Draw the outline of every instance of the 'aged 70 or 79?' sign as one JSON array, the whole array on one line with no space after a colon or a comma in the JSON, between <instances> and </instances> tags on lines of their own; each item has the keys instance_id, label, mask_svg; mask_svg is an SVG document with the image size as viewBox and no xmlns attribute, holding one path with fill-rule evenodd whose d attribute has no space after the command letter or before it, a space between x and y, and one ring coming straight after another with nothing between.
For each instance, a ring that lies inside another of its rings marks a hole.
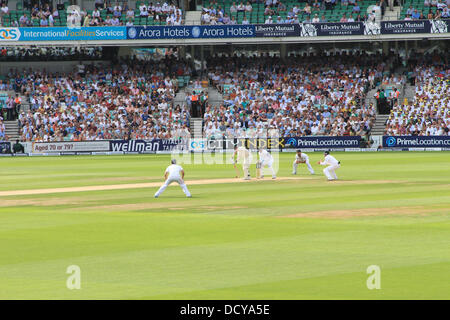
<instances>
[{"instance_id":1,"label":"'aged 70 or 79?' sign","mask_svg":"<svg viewBox=\"0 0 450 320\"><path fill-rule=\"evenodd\" d=\"M41 142L36 142L32 144L31 153L46 153L69 152L74 152L93 151L91 152L100 151L109 151L109 141L91 141L87 142L45 142L47 143Z\"/></svg>"}]
</instances>

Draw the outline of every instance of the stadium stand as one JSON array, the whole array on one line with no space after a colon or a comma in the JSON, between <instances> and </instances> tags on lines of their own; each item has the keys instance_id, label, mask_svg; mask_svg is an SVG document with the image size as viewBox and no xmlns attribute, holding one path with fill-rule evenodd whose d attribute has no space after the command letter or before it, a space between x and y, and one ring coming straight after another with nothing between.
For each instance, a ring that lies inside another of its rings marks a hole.
<instances>
[{"instance_id":1,"label":"stadium stand","mask_svg":"<svg viewBox=\"0 0 450 320\"><path fill-rule=\"evenodd\" d=\"M378 2L371 0L365 0L359 1L351 0L337 1L339 0L323 1L316 1L300 2L296 0L273 1L271 0L262 1L257 3L222 0L203 0L202 19L202 24L247 24L284 23L315 22L335 22L364 21L369 18L369 10Z\"/></svg>"},{"instance_id":2,"label":"stadium stand","mask_svg":"<svg viewBox=\"0 0 450 320\"><path fill-rule=\"evenodd\" d=\"M406 0L403 5L400 15L399 20L406 20L429 19L450 18L450 1L442 0Z\"/></svg>"},{"instance_id":3,"label":"stadium stand","mask_svg":"<svg viewBox=\"0 0 450 320\"><path fill-rule=\"evenodd\" d=\"M208 61L210 81L224 94L224 104L216 108L208 107L204 115L205 127L205 135L215 137L258 134L258 132L274 128L283 136L324 135L365 135L370 131L375 119L376 111L374 106L365 104L365 98L370 86L369 76L373 76L376 82L381 81L382 77L389 74L391 65L397 55L392 55L388 58L381 55L369 55L364 53L328 55L322 54L299 57L292 57L286 61L273 57L251 57L213 58Z\"/></svg>"},{"instance_id":4,"label":"stadium stand","mask_svg":"<svg viewBox=\"0 0 450 320\"><path fill-rule=\"evenodd\" d=\"M128 5L128 1L122 1L118 2L108 1L101 5L96 5L93 10L86 10L81 7L81 12L77 13L71 12L69 2L65 2L62 9L58 10L55 1L42 1L29 8L24 8L22 4L18 1L16 11L9 8L4 12L0 9L1 25L5 27L35 27L66 26L75 20L79 21L81 26L97 26L154 25L178 25L183 24L183 13L180 8L169 2L163 2L153 3L149 1L136 1L136 6L133 8Z\"/></svg>"},{"instance_id":5,"label":"stadium stand","mask_svg":"<svg viewBox=\"0 0 450 320\"><path fill-rule=\"evenodd\" d=\"M449 135L450 125L450 73L449 54L445 55L439 55L439 60L435 60L430 63L425 61L432 59L429 55L417 61L414 69L415 81L415 95L411 101L400 104L395 104L391 112L386 125L385 135L424 135L428 136L439 135ZM434 55L435 59L438 56Z\"/></svg>"},{"instance_id":6,"label":"stadium stand","mask_svg":"<svg viewBox=\"0 0 450 320\"><path fill-rule=\"evenodd\" d=\"M16 72L10 75L14 82L14 90L28 97L32 109L20 113L19 118L22 141L53 141L117 139L140 139L189 137L189 111L183 106L173 104L173 98L178 89L177 76L187 73L186 64L173 58L167 58L160 61L121 61L117 64L97 66L91 65L71 74L52 74L42 71Z\"/></svg>"}]
</instances>

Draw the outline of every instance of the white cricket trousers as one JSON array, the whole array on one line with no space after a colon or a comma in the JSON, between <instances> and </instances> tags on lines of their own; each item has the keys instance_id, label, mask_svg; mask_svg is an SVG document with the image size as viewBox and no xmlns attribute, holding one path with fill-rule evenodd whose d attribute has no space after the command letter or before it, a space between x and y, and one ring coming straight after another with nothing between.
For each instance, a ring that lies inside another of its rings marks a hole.
<instances>
[{"instance_id":1,"label":"white cricket trousers","mask_svg":"<svg viewBox=\"0 0 450 320\"><path fill-rule=\"evenodd\" d=\"M250 169L249 171L250 166L250 162L246 161L245 162L244 160L243 165L244 178L250 178Z\"/></svg>"},{"instance_id":2,"label":"white cricket trousers","mask_svg":"<svg viewBox=\"0 0 450 320\"><path fill-rule=\"evenodd\" d=\"M162 194L167 187L173 182L174 182L178 183L187 197L190 197L191 195L186 185L182 180L181 178L168 178L165 182L155 194L156 198L157 197Z\"/></svg>"},{"instance_id":3,"label":"white cricket trousers","mask_svg":"<svg viewBox=\"0 0 450 320\"><path fill-rule=\"evenodd\" d=\"M310 173L313 174L314 174L314 170L311 165L308 158L307 160L306 158L306 162L305 162ZM293 165L293 173L296 174L297 172L298 163L296 161L298 160L294 160Z\"/></svg>"},{"instance_id":4,"label":"white cricket trousers","mask_svg":"<svg viewBox=\"0 0 450 320\"><path fill-rule=\"evenodd\" d=\"M275 172L273 168L273 160L271 161L263 161L261 164L261 173L263 176L263 170L266 166L271 170L272 176L273 177L277 176L276 175Z\"/></svg>"},{"instance_id":5,"label":"white cricket trousers","mask_svg":"<svg viewBox=\"0 0 450 320\"><path fill-rule=\"evenodd\" d=\"M336 165L331 165L323 169L323 171L328 180L336 180L338 179L336 174L335 171L336 170L340 168L340 165L338 164Z\"/></svg>"}]
</instances>

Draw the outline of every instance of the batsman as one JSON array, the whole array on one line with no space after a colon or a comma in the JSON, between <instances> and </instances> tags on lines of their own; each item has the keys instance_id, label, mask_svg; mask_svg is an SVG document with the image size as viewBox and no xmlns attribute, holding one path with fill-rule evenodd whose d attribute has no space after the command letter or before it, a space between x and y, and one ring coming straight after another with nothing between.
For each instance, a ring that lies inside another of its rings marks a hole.
<instances>
[{"instance_id":1,"label":"batsman","mask_svg":"<svg viewBox=\"0 0 450 320\"><path fill-rule=\"evenodd\" d=\"M234 148L234 152L232 158L233 163L236 170L236 174L238 174L237 170L236 163L241 162L243 167L244 176L243 180L249 180L251 179L250 174L250 165L252 161L252 155L250 151L244 146L235 146Z\"/></svg>"}]
</instances>

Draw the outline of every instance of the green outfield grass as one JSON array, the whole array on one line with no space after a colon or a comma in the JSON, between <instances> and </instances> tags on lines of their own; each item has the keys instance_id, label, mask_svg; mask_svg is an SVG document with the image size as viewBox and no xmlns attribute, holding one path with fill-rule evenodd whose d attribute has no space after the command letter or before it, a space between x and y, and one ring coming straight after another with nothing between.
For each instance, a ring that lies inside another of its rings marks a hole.
<instances>
[{"instance_id":1,"label":"green outfield grass","mask_svg":"<svg viewBox=\"0 0 450 320\"><path fill-rule=\"evenodd\" d=\"M186 182L194 198L187 199L178 186L169 187L159 199L152 198L158 187L126 189L126 184L160 182L170 157L165 155L93 156L0 158L0 192L34 189L123 184L123 189L16 196L0 196L0 299L444 299L450 299L450 152L387 152L383 153L335 153L343 165L337 172L341 181L327 183L317 162L323 155L311 152L310 159L316 172L314 176L309 175L304 165L300 165L296 180L271 180L215 184L188 185L191 180L233 178L235 173L231 165L185 164ZM378 265L381 269L381 290L369 290L366 285L368 265ZM68 290L66 268L77 264L81 269L81 290ZM293 154L280 154L279 177L291 177Z\"/></svg>"}]
</instances>

